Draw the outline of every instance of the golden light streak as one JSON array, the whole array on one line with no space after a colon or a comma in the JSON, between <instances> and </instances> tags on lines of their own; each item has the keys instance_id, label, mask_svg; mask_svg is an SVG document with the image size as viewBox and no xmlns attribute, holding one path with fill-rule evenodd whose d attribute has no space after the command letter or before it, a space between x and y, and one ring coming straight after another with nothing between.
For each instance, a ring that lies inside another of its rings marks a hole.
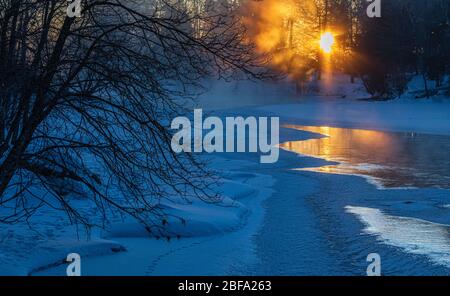
<instances>
[{"instance_id":1,"label":"golden light streak","mask_svg":"<svg viewBox=\"0 0 450 296\"><path fill-rule=\"evenodd\" d=\"M316 21L315 17L318 12L314 0L304 0L300 1L290 0L266 0L262 1L246 1L241 9L243 25L247 28L247 37L251 43L255 44L258 52L267 56L267 64L278 71L288 74L289 77L296 79L307 76L311 68L315 63L317 59L319 29L316 25Z\"/></svg>"}]
</instances>

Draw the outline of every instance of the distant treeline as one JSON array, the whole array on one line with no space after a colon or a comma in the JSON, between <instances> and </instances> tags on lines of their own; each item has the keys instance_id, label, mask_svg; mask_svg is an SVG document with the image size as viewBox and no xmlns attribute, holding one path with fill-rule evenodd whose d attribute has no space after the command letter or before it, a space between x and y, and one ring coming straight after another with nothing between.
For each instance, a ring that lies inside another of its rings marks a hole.
<instances>
[{"instance_id":1,"label":"distant treeline","mask_svg":"<svg viewBox=\"0 0 450 296\"><path fill-rule=\"evenodd\" d=\"M374 3L363 0L265 0L261 1L243 0L249 33L254 39L260 49L271 51L274 56L273 61L277 70L287 73L301 84L315 75L320 79L320 73L324 66L317 43L320 34L329 31L335 35L336 43L332 57L333 70L348 74L353 78L360 77L373 97L383 99L395 97L403 93L409 80L415 75L422 75L425 87L424 96L432 96L427 83L434 81L433 88L445 88L444 79L450 70L450 0L381 0L381 17L370 17L367 11L368 6Z\"/></svg>"},{"instance_id":2,"label":"distant treeline","mask_svg":"<svg viewBox=\"0 0 450 296\"><path fill-rule=\"evenodd\" d=\"M407 83L412 75L419 75L423 77L425 91L424 96L428 97L432 95L427 84L428 79L435 81L435 89L449 87L443 84L443 79L450 71L450 0L390 0L383 2L382 14L381 18L361 18L360 31L356 36L354 50L357 54L355 66L355 71L362 77L368 91L375 96L386 97L401 95L404 91Z\"/></svg>"}]
</instances>

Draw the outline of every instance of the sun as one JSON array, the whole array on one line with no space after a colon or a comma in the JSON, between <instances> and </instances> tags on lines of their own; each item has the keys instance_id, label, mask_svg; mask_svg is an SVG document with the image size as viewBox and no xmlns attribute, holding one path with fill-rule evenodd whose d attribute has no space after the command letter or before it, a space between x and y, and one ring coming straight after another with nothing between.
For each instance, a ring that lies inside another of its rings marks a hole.
<instances>
[{"instance_id":1,"label":"sun","mask_svg":"<svg viewBox=\"0 0 450 296\"><path fill-rule=\"evenodd\" d=\"M332 52L332 48L335 42L335 40L333 34L330 32L326 32L322 34L320 38L320 47L323 52L327 54L329 54Z\"/></svg>"}]
</instances>

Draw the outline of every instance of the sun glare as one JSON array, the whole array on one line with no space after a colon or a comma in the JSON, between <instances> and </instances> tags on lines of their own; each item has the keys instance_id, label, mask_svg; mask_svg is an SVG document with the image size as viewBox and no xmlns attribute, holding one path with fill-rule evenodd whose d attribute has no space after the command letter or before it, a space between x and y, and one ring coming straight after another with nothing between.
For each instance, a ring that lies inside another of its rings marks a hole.
<instances>
[{"instance_id":1,"label":"sun glare","mask_svg":"<svg viewBox=\"0 0 450 296\"><path fill-rule=\"evenodd\" d=\"M320 40L320 47L323 52L327 54L331 53L332 52L332 48L335 42L333 34L330 32L326 32L322 34Z\"/></svg>"}]
</instances>

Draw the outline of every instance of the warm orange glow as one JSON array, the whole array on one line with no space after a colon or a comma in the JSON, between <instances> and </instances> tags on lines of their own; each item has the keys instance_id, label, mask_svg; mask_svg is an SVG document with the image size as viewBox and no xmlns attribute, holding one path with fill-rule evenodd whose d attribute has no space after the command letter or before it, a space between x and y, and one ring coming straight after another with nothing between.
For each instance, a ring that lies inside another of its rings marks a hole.
<instances>
[{"instance_id":1,"label":"warm orange glow","mask_svg":"<svg viewBox=\"0 0 450 296\"><path fill-rule=\"evenodd\" d=\"M324 138L290 142L284 143L279 145L281 148L308 156L321 158L331 162L340 162L344 161L347 165L346 166L332 165L309 169L308 170L326 173L347 173L358 174L360 170L356 167L364 160L363 155L369 155L374 163L381 163L387 159L392 158L398 158L401 151L396 150L395 138L389 134L377 131L328 127L302 126L288 125L283 127L316 133L326 136Z\"/></svg>"},{"instance_id":2,"label":"warm orange glow","mask_svg":"<svg viewBox=\"0 0 450 296\"><path fill-rule=\"evenodd\" d=\"M275 69L288 75L293 78L303 77L306 73L316 61L318 48L317 43L317 37L319 33L315 17L318 13L314 0L304 0L300 1L290 0L265 0L263 1L246 1L241 10L243 16L242 20L247 29L248 38L249 42L255 44L258 52L264 54L268 54L268 64Z\"/></svg>"},{"instance_id":3,"label":"warm orange glow","mask_svg":"<svg viewBox=\"0 0 450 296\"><path fill-rule=\"evenodd\" d=\"M327 54L330 54L332 51L335 40L333 34L330 32L326 32L322 34L320 38L320 47L323 52Z\"/></svg>"}]
</instances>

